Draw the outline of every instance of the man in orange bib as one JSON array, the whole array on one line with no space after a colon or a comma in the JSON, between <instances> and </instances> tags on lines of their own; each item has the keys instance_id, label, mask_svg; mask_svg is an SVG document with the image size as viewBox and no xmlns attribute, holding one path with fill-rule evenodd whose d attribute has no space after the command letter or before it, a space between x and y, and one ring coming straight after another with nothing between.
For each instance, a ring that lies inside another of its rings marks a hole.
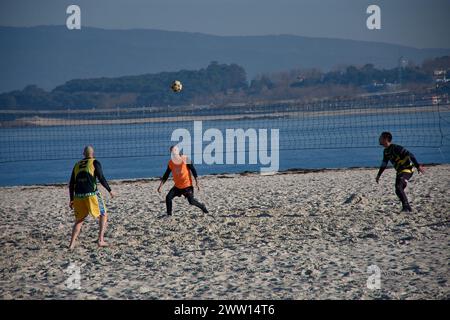
<instances>
[{"instance_id":1,"label":"man in orange bib","mask_svg":"<svg viewBox=\"0 0 450 320\"><path fill-rule=\"evenodd\" d=\"M169 160L168 166L161 180L161 182L157 190L160 194L162 187L167 180L171 172L172 173L175 184L166 196L167 215L172 215L172 200L176 197L185 196L190 204L200 208L204 213L208 213L206 206L194 198L194 190L192 181L191 172L194 178L197 189L200 190L197 179L197 173L193 165L189 162L187 156L181 155L177 146L170 146L171 160Z\"/></svg>"}]
</instances>

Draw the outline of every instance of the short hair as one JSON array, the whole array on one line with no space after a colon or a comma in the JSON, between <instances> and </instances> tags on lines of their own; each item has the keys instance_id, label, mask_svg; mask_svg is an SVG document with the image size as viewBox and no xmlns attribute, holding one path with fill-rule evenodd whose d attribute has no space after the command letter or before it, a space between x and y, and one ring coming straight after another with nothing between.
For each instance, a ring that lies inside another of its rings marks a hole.
<instances>
[{"instance_id":1,"label":"short hair","mask_svg":"<svg viewBox=\"0 0 450 320\"><path fill-rule=\"evenodd\" d=\"M83 153L85 156L89 154L94 152L94 149L92 145L88 145L84 147Z\"/></svg>"},{"instance_id":2,"label":"short hair","mask_svg":"<svg viewBox=\"0 0 450 320\"><path fill-rule=\"evenodd\" d=\"M392 134L389 132L385 132L387 131L383 132L382 131L381 136L384 140L385 139L390 142L392 141Z\"/></svg>"}]
</instances>

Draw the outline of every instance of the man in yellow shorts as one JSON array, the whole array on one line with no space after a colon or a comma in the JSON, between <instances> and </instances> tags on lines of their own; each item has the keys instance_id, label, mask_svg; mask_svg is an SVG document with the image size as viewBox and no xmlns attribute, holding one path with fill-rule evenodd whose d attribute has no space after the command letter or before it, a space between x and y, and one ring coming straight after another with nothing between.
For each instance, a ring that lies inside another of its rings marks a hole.
<instances>
[{"instance_id":1,"label":"man in yellow shorts","mask_svg":"<svg viewBox=\"0 0 450 320\"><path fill-rule=\"evenodd\" d=\"M69 249L73 249L77 238L80 232L84 219L90 214L95 218L99 218L99 231L98 246L108 246L104 239L104 233L106 229L107 221L107 211L102 197L97 187L97 179L110 194L111 197L116 196L109 186L103 174L100 162L94 158L94 150L92 146L86 146L83 151L84 159L77 162L73 169L69 185L70 201L70 208L74 210L75 218L75 223L73 227Z\"/></svg>"}]
</instances>

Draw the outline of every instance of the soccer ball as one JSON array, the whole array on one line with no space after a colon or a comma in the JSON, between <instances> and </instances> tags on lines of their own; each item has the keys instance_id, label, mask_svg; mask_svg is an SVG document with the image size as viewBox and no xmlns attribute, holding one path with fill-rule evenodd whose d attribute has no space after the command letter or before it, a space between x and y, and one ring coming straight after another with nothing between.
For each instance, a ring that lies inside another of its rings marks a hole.
<instances>
[{"instance_id":1,"label":"soccer ball","mask_svg":"<svg viewBox=\"0 0 450 320\"><path fill-rule=\"evenodd\" d=\"M172 83L171 88L174 92L179 92L181 91L183 86L181 82L178 80L176 80Z\"/></svg>"}]
</instances>

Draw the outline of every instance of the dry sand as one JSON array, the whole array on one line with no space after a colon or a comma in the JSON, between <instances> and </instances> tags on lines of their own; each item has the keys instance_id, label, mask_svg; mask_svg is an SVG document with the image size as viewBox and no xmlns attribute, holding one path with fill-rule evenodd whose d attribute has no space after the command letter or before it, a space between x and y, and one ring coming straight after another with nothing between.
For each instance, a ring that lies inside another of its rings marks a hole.
<instances>
[{"instance_id":1,"label":"dry sand","mask_svg":"<svg viewBox=\"0 0 450 320\"><path fill-rule=\"evenodd\" d=\"M376 169L337 170L302 174L296 173L261 176L256 174L212 176L201 177L202 190L196 194L210 209L209 216L190 206L183 197L174 200L174 217L162 218L165 211L164 196L156 193L158 181L116 181L111 184L120 196L106 201L111 219L106 236L112 247L98 249L95 243L98 227L92 217L86 222L74 252L67 251L73 216L67 206L68 189L64 186L47 186L0 188L1 246L0 298L7 299L190 299L416 299L449 299L450 164L428 167L425 175L415 175L407 190L414 212L410 214L399 214L400 205L393 191L394 170L387 170L378 186L375 182ZM369 265L377 265L381 271L381 288L372 290L367 287ZM69 275L67 269L70 264L80 267L80 289L67 288Z\"/></svg>"}]
</instances>

